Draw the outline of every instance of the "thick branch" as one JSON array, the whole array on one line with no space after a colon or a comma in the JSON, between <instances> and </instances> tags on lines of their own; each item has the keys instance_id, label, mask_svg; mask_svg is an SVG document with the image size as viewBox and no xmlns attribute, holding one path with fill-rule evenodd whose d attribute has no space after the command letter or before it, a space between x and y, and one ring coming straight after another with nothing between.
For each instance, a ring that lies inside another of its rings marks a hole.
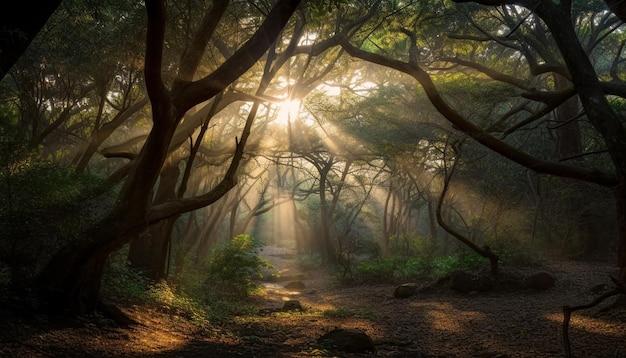
<instances>
[{"instance_id":1,"label":"thick branch","mask_svg":"<svg viewBox=\"0 0 626 358\"><path fill-rule=\"evenodd\" d=\"M146 49L144 73L147 92L149 97L153 104L153 109L156 103L160 103L166 90L162 81L161 72L163 56L162 55L165 32L166 12L163 0L150 0L146 2L146 8L148 19L146 43Z\"/></svg>"},{"instance_id":2,"label":"thick branch","mask_svg":"<svg viewBox=\"0 0 626 358\"><path fill-rule=\"evenodd\" d=\"M412 65L376 54L360 50L349 43L348 39L344 37L340 41L341 46L352 56L408 74L414 78L421 84L431 103L443 116L459 130L468 135L480 143L509 159L539 173L582 180L605 186L613 186L618 183L615 174L605 173L597 169L593 169L570 166L555 162L543 160L532 156L487 133L449 106L439 93L428 73L418 66Z\"/></svg>"},{"instance_id":3,"label":"thick branch","mask_svg":"<svg viewBox=\"0 0 626 358\"><path fill-rule=\"evenodd\" d=\"M205 14L200 27L196 33L191 43L186 50L185 50L181 59L181 66L179 72L178 80L191 81L201 60L209 40L212 36L229 3L229 0L220 0L218 1L213 1L213 4Z\"/></svg>"},{"instance_id":4,"label":"thick branch","mask_svg":"<svg viewBox=\"0 0 626 358\"><path fill-rule=\"evenodd\" d=\"M269 47L276 40L300 2L299 0L281 0L273 8L264 22L249 40L217 69L209 75L197 81L183 84L179 83L178 87L173 89L175 96L175 107L179 113L183 113L197 104L209 99L224 89L242 75L264 55Z\"/></svg>"}]
</instances>

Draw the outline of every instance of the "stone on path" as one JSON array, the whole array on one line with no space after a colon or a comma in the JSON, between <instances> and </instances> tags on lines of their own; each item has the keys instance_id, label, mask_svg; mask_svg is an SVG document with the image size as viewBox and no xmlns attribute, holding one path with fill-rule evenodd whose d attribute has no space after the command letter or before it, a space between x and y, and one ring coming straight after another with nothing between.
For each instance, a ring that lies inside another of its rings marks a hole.
<instances>
[{"instance_id":1,"label":"stone on path","mask_svg":"<svg viewBox=\"0 0 626 358\"><path fill-rule=\"evenodd\" d=\"M281 310L284 312L295 311L303 311L303 308L298 300L287 300L289 301L285 301Z\"/></svg>"},{"instance_id":2,"label":"stone on path","mask_svg":"<svg viewBox=\"0 0 626 358\"><path fill-rule=\"evenodd\" d=\"M395 288L394 293L394 298L407 298L412 296L416 293L417 287L417 285L412 283L407 283L399 285Z\"/></svg>"},{"instance_id":3,"label":"stone on path","mask_svg":"<svg viewBox=\"0 0 626 358\"><path fill-rule=\"evenodd\" d=\"M323 335L323 336L317 339L319 343L328 345L338 350L350 353L356 353L375 352L376 350L373 340L363 331L359 329L345 329L337 328Z\"/></svg>"},{"instance_id":4,"label":"stone on path","mask_svg":"<svg viewBox=\"0 0 626 358\"><path fill-rule=\"evenodd\" d=\"M464 293L468 293L475 290L474 276L464 271L458 270L451 273L450 278L450 283L452 288L456 290Z\"/></svg>"}]
</instances>

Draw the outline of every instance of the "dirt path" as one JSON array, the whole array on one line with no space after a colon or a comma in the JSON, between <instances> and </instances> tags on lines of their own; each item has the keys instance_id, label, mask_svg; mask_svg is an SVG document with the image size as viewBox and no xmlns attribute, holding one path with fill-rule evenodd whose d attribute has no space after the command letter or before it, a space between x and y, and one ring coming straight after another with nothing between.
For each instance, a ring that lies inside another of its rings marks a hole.
<instances>
[{"instance_id":1,"label":"dirt path","mask_svg":"<svg viewBox=\"0 0 626 358\"><path fill-rule=\"evenodd\" d=\"M610 283L609 275L616 273L614 267L600 262L555 262L541 268L503 268L504 274L521 277L544 269L557 277L557 286L547 291L539 292L518 289L480 293L464 294L453 291L446 285L406 299L393 299L394 285L388 284L341 287L332 283L322 271L307 272L303 282L307 287L300 291L274 291L271 299L276 300L282 292L282 299L299 299L308 311L309 320L304 322L300 319L275 317L273 323L292 324L296 321L294 331L302 332L299 344L308 344L306 337L315 336L334 327L359 328L367 332L377 344L377 356L408 357L563 357L562 328L562 306L589 303L595 296L588 290L598 283ZM599 314L600 307L574 313L569 327L573 353L577 357L626 357L626 315L624 311ZM267 256L277 267L292 276L302 275L284 253ZM314 314L321 311L321 317Z\"/></svg>"},{"instance_id":2,"label":"dirt path","mask_svg":"<svg viewBox=\"0 0 626 358\"><path fill-rule=\"evenodd\" d=\"M553 263L543 268L557 277L557 287L544 292L513 290L461 295L445 286L404 299L393 299L394 284L362 285L346 287L339 285L321 268L304 272L299 270L294 255L281 249L267 248L263 253L276 267L282 279L267 284L267 295L257 302L261 308L279 309L286 300L298 300L304 308L303 312L275 312L234 318L233 322L217 326L211 331L200 331L183 317L158 312L141 307L127 307L126 311L140 322L142 326L126 329L114 327L108 321L95 317L69 324L32 315L25 315L5 309L0 313L11 317L0 321L0 357L290 357L438 357L499 357L564 357L561 334L562 306L586 303L595 297L588 291L595 283L608 282L608 275L614 274L614 268L605 263L565 262ZM571 323L572 349L575 357L626 357L626 312L618 311L601 315L596 308L574 313ZM317 338L336 327L361 329L371 336L376 345L376 354L347 354L330 351L316 342ZM285 289L284 285L297 279L306 286L300 289ZM504 274L523 274L524 269L505 268ZM539 268L525 269L531 273Z\"/></svg>"}]
</instances>

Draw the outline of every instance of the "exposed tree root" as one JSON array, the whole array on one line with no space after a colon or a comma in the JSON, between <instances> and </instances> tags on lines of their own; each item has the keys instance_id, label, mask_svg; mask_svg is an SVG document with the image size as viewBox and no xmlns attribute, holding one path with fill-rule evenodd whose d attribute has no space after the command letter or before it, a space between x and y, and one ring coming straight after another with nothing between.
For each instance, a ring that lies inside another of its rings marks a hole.
<instances>
[{"instance_id":1,"label":"exposed tree root","mask_svg":"<svg viewBox=\"0 0 626 358\"><path fill-rule=\"evenodd\" d=\"M571 345L569 335L569 324L572 313L579 310L591 308L598 305L606 299L615 295L626 294L626 285L611 276L612 281L615 283L615 287L611 290L598 297L591 302L587 304L571 307L567 305L563 306L563 321L562 328L564 349L566 358L572 358Z\"/></svg>"}]
</instances>

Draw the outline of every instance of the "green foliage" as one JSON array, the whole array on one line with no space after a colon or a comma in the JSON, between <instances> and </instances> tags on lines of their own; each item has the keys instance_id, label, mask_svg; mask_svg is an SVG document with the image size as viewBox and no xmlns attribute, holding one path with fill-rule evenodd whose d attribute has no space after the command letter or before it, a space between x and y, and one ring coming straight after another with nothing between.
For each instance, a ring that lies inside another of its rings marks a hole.
<instances>
[{"instance_id":1,"label":"green foliage","mask_svg":"<svg viewBox=\"0 0 626 358\"><path fill-rule=\"evenodd\" d=\"M422 257L392 256L383 259L362 261L356 264L353 270L354 278L359 281L374 282L381 282L430 279L444 276L455 270L471 270L488 266L490 261L475 253L467 253L469 254L443 256L432 258Z\"/></svg>"},{"instance_id":2,"label":"green foliage","mask_svg":"<svg viewBox=\"0 0 626 358\"><path fill-rule=\"evenodd\" d=\"M381 259L379 260L370 260L357 263L353 269L353 274L356 279L366 281L385 281L392 280L396 275L396 266L394 260L388 259Z\"/></svg>"},{"instance_id":3,"label":"green foliage","mask_svg":"<svg viewBox=\"0 0 626 358\"><path fill-rule=\"evenodd\" d=\"M11 272L11 283L15 285L25 285L47 261L54 252L67 243L78 238L81 232L91 225L103 214L109 201L105 199L110 192L101 178L86 174L75 173L71 167L59 165L40 159L35 151L20 143L5 138L1 141L0 160L0 266L7 266Z\"/></svg>"},{"instance_id":4,"label":"green foliage","mask_svg":"<svg viewBox=\"0 0 626 358\"><path fill-rule=\"evenodd\" d=\"M489 245L499 258L499 265L515 265L531 267L541 265L545 259L543 253L537 249L533 249L530 245L531 244L512 240L504 242L491 242Z\"/></svg>"},{"instance_id":5,"label":"green foliage","mask_svg":"<svg viewBox=\"0 0 626 358\"><path fill-rule=\"evenodd\" d=\"M270 262L258 256L257 250L263 246L262 243L251 236L246 234L241 234L222 244L212 250L209 257L207 270L209 280L214 284L221 285L240 295L247 295L254 291L258 286L255 280L263 278L264 269L271 268Z\"/></svg>"},{"instance_id":6,"label":"green foliage","mask_svg":"<svg viewBox=\"0 0 626 358\"><path fill-rule=\"evenodd\" d=\"M489 264L489 260L473 252L471 253L454 256L452 255L444 256L434 259L430 270L433 277L441 277L457 270L471 270L488 266Z\"/></svg>"},{"instance_id":7,"label":"green foliage","mask_svg":"<svg viewBox=\"0 0 626 358\"><path fill-rule=\"evenodd\" d=\"M432 258L436 249L435 242L431 239L417 235L397 235L390 238L387 258L377 258L366 260L356 263L354 268L353 273L357 279L368 281L384 281L402 279L418 278L431 275L432 271Z\"/></svg>"},{"instance_id":8,"label":"green foliage","mask_svg":"<svg viewBox=\"0 0 626 358\"><path fill-rule=\"evenodd\" d=\"M362 255L367 257L371 259L375 259L382 256L382 249L379 243L375 240L366 236L360 236L356 243L354 250L354 254L358 255Z\"/></svg>"},{"instance_id":9,"label":"green foliage","mask_svg":"<svg viewBox=\"0 0 626 358\"><path fill-rule=\"evenodd\" d=\"M102 289L102 293L107 297L119 301L128 301L141 300L146 298L146 292L150 286L150 281L140 273L125 266L113 266L108 268L103 278Z\"/></svg>"},{"instance_id":10,"label":"green foliage","mask_svg":"<svg viewBox=\"0 0 626 358\"><path fill-rule=\"evenodd\" d=\"M322 312L323 317L336 318L348 318L353 317L357 314L354 311L348 308L342 307L336 307L338 308L327 309Z\"/></svg>"},{"instance_id":11,"label":"green foliage","mask_svg":"<svg viewBox=\"0 0 626 358\"><path fill-rule=\"evenodd\" d=\"M126 259L128 254L128 245L112 254L109 258L105 267L101 289L102 294L109 299L119 302L138 301L146 299L146 293L150 287L150 280L136 270L129 268L126 263Z\"/></svg>"},{"instance_id":12,"label":"green foliage","mask_svg":"<svg viewBox=\"0 0 626 358\"><path fill-rule=\"evenodd\" d=\"M209 312L211 311L211 308L203 305L195 298L175 289L172 285L165 281L161 281L151 285L146 295L146 299L150 302L156 304L162 309L166 309L167 311L186 318L197 325L202 326L208 325L210 318Z\"/></svg>"},{"instance_id":13,"label":"green foliage","mask_svg":"<svg viewBox=\"0 0 626 358\"><path fill-rule=\"evenodd\" d=\"M179 280L152 282L139 272L128 267L126 261L129 246L126 246L109 257L102 282L102 296L117 302L121 302L145 304L188 319L201 328L209 328L211 322L223 322L234 316L251 312L252 306L240 299L217 292L208 287L206 280L206 269L202 266L194 266L187 269Z\"/></svg>"},{"instance_id":14,"label":"green foliage","mask_svg":"<svg viewBox=\"0 0 626 358\"><path fill-rule=\"evenodd\" d=\"M412 234L407 234L403 235L394 235L389 240L389 251L391 256L408 257L431 257L436 249L435 241L433 239L418 235Z\"/></svg>"}]
</instances>

